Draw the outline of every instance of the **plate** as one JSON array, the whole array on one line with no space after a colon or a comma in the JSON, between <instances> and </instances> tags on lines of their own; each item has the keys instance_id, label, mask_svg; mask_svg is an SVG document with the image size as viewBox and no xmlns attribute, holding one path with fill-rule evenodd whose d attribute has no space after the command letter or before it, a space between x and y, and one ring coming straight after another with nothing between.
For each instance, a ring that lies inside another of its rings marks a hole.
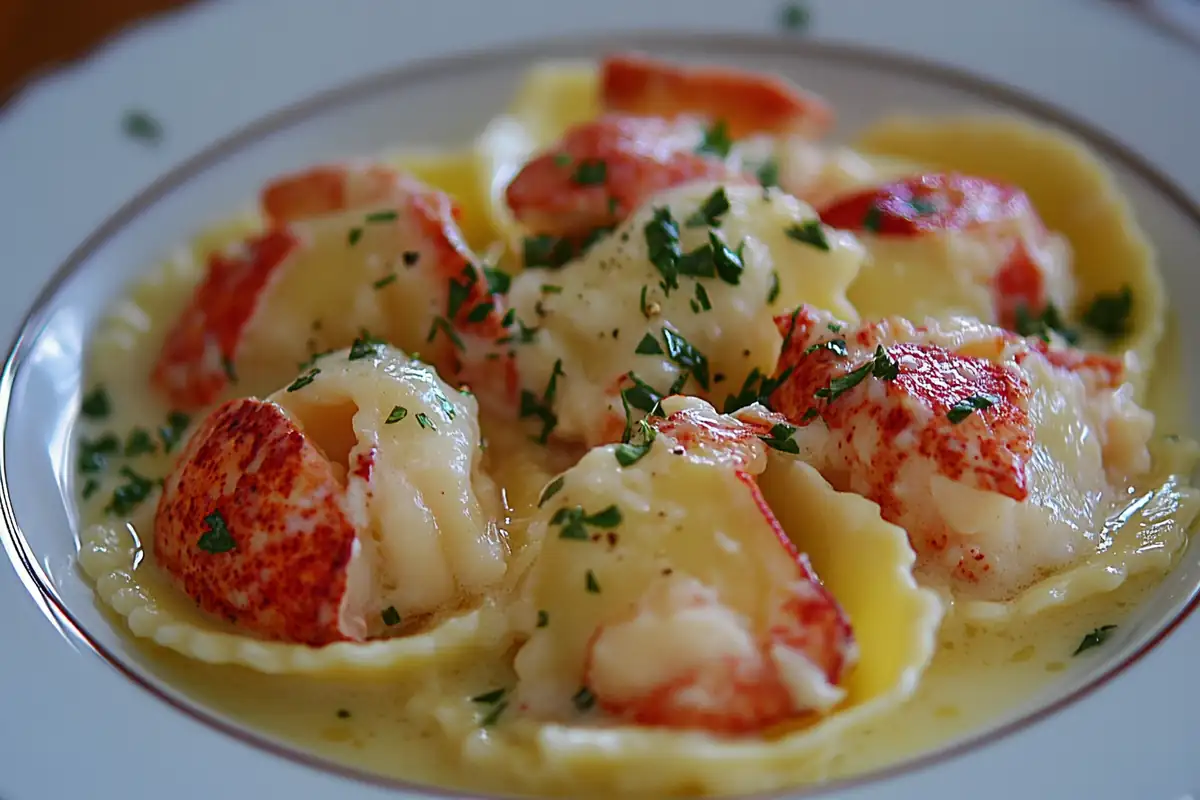
<instances>
[{"instance_id":1,"label":"plate","mask_svg":"<svg viewBox=\"0 0 1200 800\"><path fill-rule=\"evenodd\" d=\"M829 97L840 110L840 137L888 110L1002 109L1049 120L1089 139L1113 168L1163 257L1164 271L1174 297L1186 296L1200 287L1188 266L1200 259L1200 214L1185 194L1120 144L1023 95L928 63L850 47L733 36L653 36L591 37L547 42L478 55L448 58L368 78L285 110L210 148L165 177L109 219L74 252L34 305L0 381L0 424L5 425L0 467L5 487L0 499L9 533L4 542L18 576L49 620L81 650L91 649L141 687L204 726L289 760L298 756L276 743L263 741L195 706L155 678L138 652L97 608L74 566L73 516L65 500L72 492L67 447L78 401L81 360L88 333L104 306L121 291L122 285L204 224L241 205L268 175L319 159L375 150L394 143L439 144L468 141L504 103L526 65L541 57L591 55L617 45L673 56L710 59L784 74ZM987 733L988 742L1019 729L1031 736L1048 725L1027 728L1111 679L1148 651L1191 605L1200 575L1200 562L1192 551L1126 628L1126 636L1104 662L1074 674L1056 690L1061 696L1032 716L1021 708L1003 729ZM945 758L969 751L965 743L921 762L935 769L913 774L911 766L827 790L841 796L895 796L897 784L878 781L903 776L914 796L952 797L957 762ZM115 722L133 756L150 743L147 727L164 712L141 693L125 690L129 716L89 717L82 724L95 732ZM253 755L267 773L311 790L329 779L314 771L284 769L279 762ZM206 754L216 739L188 725L175 742L194 759L193 742ZM1200 320L1184 318L1180 334L1184 342L1200 342ZM1030 747L1025 754L1050 771L1054 753ZM66 658L67 649L45 649L46 658ZM1186 375L1195 399L1195 374ZM371 792L364 782L352 791Z\"/></svg>"}]
</instances>

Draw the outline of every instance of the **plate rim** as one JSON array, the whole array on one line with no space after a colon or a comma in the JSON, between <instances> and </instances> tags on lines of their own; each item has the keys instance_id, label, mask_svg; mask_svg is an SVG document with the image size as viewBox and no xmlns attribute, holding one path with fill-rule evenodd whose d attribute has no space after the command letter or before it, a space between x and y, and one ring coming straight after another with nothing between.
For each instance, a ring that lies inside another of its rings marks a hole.
<instances>
[{"instance_id":1,"label":"plate rim","mask_svg":"<svg viewBox=\"0 0 1200 800\"><path fill-rule=\"evenodd\" d=\"M52 271L20 319L0 372L0 519L5 529L4 548L19 580L48 620L68 639L90 651L137 686L191 720L264 753L319 772L374 787L409 792L418 797L493 800L501 795L469 793L391 778L314 754L223 718L218 713L137 673L88 632L67 607L18 524L9 491L7 429L16 378L27 360L27 351L45 328L48 307L61 288L99 248L142 213L243 148L335 108L428 79L499 64L579 57L568 55L572 50L625 51L669 47L705 55L710 47L726 55L745 53L821 58L836 63L899 72L915 79L996 101L1078 137L1100 155L1127 168L1200 229L1200 202L1130 145L1073 112L1011 84L958 65L882 47L745 32L730 33L708 29L642 28L531 38L485 48L467 49L421 59L370 73L271 110L205 146L139 190L100 224ZM903 761L831 782L740 796L748 800L830 798L836 793L877 785L894 778L912 775L1001 741L1055 715L1115 681L1177 630L1200 605L1200 584L1175 603L1175 613L1135 648L1067 693L1027 713Z\"/></svg>"}]
</instances>

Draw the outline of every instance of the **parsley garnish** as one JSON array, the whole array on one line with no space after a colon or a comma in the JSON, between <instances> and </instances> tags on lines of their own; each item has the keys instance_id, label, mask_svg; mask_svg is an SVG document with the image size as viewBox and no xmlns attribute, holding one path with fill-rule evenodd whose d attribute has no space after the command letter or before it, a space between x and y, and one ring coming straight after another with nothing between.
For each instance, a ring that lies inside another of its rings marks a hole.
<instances>
[{"instance_id":1,"label":"parsley garnish","mask_svg":"<svg viewBox=\"0 0 1200 800\"><path fill-rule=\"evenodd\" d=\"M558 153L554 155L553 160L556 166L563 167L570 166L572 162L572 158L569 154L563 153Z\"/></svg>"},{"instance_id":2,"label":"parsley garnish","mask_svg":"<svg viewBox=\"0 0 1200 800\"><path fill-rule=\"evenodd\" d=\"M223 371L230 383L238 383L238 377L236 373L234 361L231 357L224 355L223 354L221 359Z\"/></svg>"},{"instance_id":3,"label":"parsley garnish","mask_svg":"<svg viewBox=\"0 0 1200 800\"><path fill-rule=\"evenodd\" d=\"M111 413L111 404L109 396L103 385L98 385L84 396L81 403L81 413L88 418L97 419L103 419Z\"/></svg>"},{"instance_id":4,"label":"parsley garnish","mask_svg":"<svg viewBox=\"0 0 1200 800\"><path fill-rule=\"evenodd\" d=\"M435 386L433 392L435 401L442 412L449 420L453 420L456 415L455 407L444 393Z\"/></svg>"},{"instance_id":5,"label":"parsley garnish","mask_svg":"<svg viewBox=\"0 0 1200 800\"><path fill-rule=\"evenodd\" d=\"M758 437L768 446L781 452L792 454L799 454L799 446L792 437L796 429L794 426L783 423L779 423L772 426L768 435Z\"/></svg>"},{"instance_id":6,"label":"parsley garnish","mask_svg":"<svg viewBox=\"0 0 1200 800\"><path fill-rule=\"evenodd\" d=\"M985 410L1000 402L1000 398L994 395L984 393L982 394L972 395L957 402L949 409L946 415L952 424L959 424L977 410Z\"/></svg>"},{"instance_id":7,"label":"parsley garnish","mask_svg":"<svg viewBox=\"0 0 1200 800\"><path fill-rule=\"evenodd\" d=\"M138 109L130 109L125 112L122 121L122 128L124 133L131 138L156 146L161 140L164 132L161 123L154 117L144 110Z\"/></svg>"},{"instance_id":8,"label":"parsley garnish","mask_svg":"<svg viewBox=\"0 0 1200 800\"><path fill-rule=\"evenodd\" d=\"M600 586L593 571L588 569L585 576L585 588L588 593L599 594L601 591Z\"/></svg>"},{"instance_id":9,"label":"parsley garnish","mask_svg":"<svg viewBox=\"0 0 1200 800\"><path fill-rule=\"evenodd\" d=\"M709 236L713 254L713 261L717 275L724 281L733 285L738 285L744 268L742 253L744 242L738 247L737 251L730 250L714 233L710 232Z\"/></svg>"},{"instance_id":10,"label":"parsley garnish","mask_svg":"<svg viewBox=\"0 0 1200 800\"><path fill-rule=\"evenodd\" d=\"M574 246L568 239L544 235L526 237L523 241L523 256L526 268L560 268L574 257Z\"/></svg>"},{"instance_id":11,"label":"parsley garnish","mask_svg":"<svg viewBox=\"0 0 1200 800\"><path fill-rule=\"evenodd\" d=\"M381 612L381 618L384 624L388 626L394 626L400 624L401 620L401 616L394 606L390 606Z\"/></svg>"},{"instance_id":12,"label":"parsley garnish","mask_svg":"<svg viewBox=\"0 0 1200 800\"><path fill-rule=\"evenodd\" d=\"M406 267L411 267L417 264L420 258L420 253L416 251L404 251L402 255L402 260Z\"/></svg>"},{"instance_id":13,"label":"parsley garnish","mask_svg":"<svg viewBox=\"0 0 1200 800\"><path fill-rule=\"evenodd\" d=\"M821 342L809 346L804 350L802 355L806 356L819 350L828 350L836 356L840 358L844 358L848 356L848 352L845 340L839 338Z\"/></svg>"},{"instance_id":14,"label":"parsley garnish","mask_svg":"<svg viewBox=\"0 0 1200 800\"><path fill-rule=\"evenodd\" d=\"M586 514L582 506L577 506L570 508L563 507L559 509L550 520L550 524L561 526L560 538L572 540L587 541L589 537L586 526L609 529L617 527L622 522L622 515L617 505L612 505L590 515Z\"/></svg>"},{"instance_id":15,"label":"parsley garnish","mask_svg":"<svg viewBox=\"0 0 1200 800\"><path fill-rule=\"evenodd\" d=\"M773 270L770 276L770 281L766 304L770 305L774 304L779 297L781 290L778 272Z\"/></svg>"},{"instance_id":16,"label":"parsley garnish","mask_svg":"<svg viewBox=\"0 0 1200 800\"><path fill-rule=\"evenodd\" d=\"M572 177L573 181L579 186L595 185L605 183L607 176L607 166L605 160L595 159L587 159L579 163Z\"/></svg>"},{"instance_id":17,"label":"parsley garnish","mask_svg":"<svg viewBox=\"0 0 1200 800\"><path fill-rule=\"evenodd\" d=\"M511 276L506 272L497 268L487 267L483 267L483 272L488 285L488 290L490 294L507 294L511 286Z\"/></svg>"},{"instance_id":18,"label":"parsley garnish","mask_svg":"<svg viewBox=\"0 0 1200 800\"><path fill-rule=\"evenodd\" d=\"M808 28L811 20L811 14L806 6L798 2L791 2L784 6L781 16L781 24L785 31L797 33L801 32Z\"/></svg>"},{"instance_id":19,"label":"parsley garnish","mask_svg":"<svg viewBox=\"0 0 1200 800\"><path fill-rule=\"evenodd\" d=\"M625 441L615 447L615 457L621 467L631 466L643 458L650 450L658 432L644 420L639 422L644 441L638 445L629 441L630 433L623 434ZM627 415L627 432L630 427Z\"/></svg>"},{"instance_id":20,"label":"parsley garnish","mask_svg":"<svg viewBox=\"0 0 1200 800\"><path fill-rule=\"evenodd\" d=\"M910 207L919 215L923 216L935 213L937 211L937 207L929 201L922 198L914 197L909 202Z\"/></svg>"},{"instance_id":21,"label":"parsley garnish","mask_svg":"<svg viewBox=\"0 0 1200 800\"><path fill-rule=\"evenodd\" d=\"M561 475L549 483L543 490L538 502L538 507L543 506L549 500L562 490L566 479Z\"/></svg>"},{"instance_id":22,"label":"parsley garnish","mask_svg":"<svg viewBox=\"0 0 1200 800\"><path fill-rule=\"evenodd\" d=\"M140 475L127 466L122 466L119 473L127 479L126 483L119 486L114 491L111 501L106 508L107 512L119 515L126 515L139 505L152 491L154 484L151 480Z\"/></svg>"},{"instance_id":23,"label":"parsley garnish","mask_svg":"<svg viewBox=\"0 0 1200 800\"><path fill-rule=\"evenodd\" d=\"M558 285L550 284L543 284L538 288L542 294L561 294L563 291L563 287Z\"/></svg>"},{"instance_id":24,"label":"parsley garnish","mask_svg":"<svg viewBox=\"0 0 1200 800\"><path fill-rule=\"evenodd\" d=\"M764 189L767 189L778 185L779 181L779 166L777 161L773 158L767 160L757 169L756 174L757 179Z\"/></svg>"},{"instance_id":25,"label":"parsley garnish","mask_svg":"<svg viewBox=\"0 0 1200 800\"><path fill-rule=\"evenodd\" d=\"M718 227L721 223L721 217L731 209L724 187L718 187L704 200L699 209L686 220L685 225L689 227Z\"/></svg>"},{"instance_id":26,"label":"parsley garnish","mask_svg":"<svg viewBox=\"0 0 1200 800\"><path fill-rule=\"evenodd\" d=\"M614 229L611 227L605 227L601 226L592 229L579 245L579 254L583 255L590 251L594 245L612 233ZM610 197L610 213L615 215L615 211L613 207L615 201Z\"/></svg>"},{"instance_id":27,"label":"parsley garnish","mask_svg":"<svg viewBox=\"0 0 1200 800\"><path fill-rule=\"evenodd\" d=\"M535 417L542 421L542 429L539 435L535 440L540 444L546 444L550 435L557 423L557 417L553 410L557 387L557 378L565 374L562 369L562 358L555 361L545 392L540 400L532 393L527 390L522 390L520 397L520 405L519 414L520 418Z\"/></svg>"},{"instance_id":28,"label":"parsley garnish","mask_svg":"<svg viewBox=\"0 0 1200 800\"><path fill-rule=\"evenodd\" d=\"M1017 333L1023 336L1036 336L1046 342L1050 341L1050 332L1055 331L1069 344L1076 344L1079 338L1078 333L1067 326L1063 320L1057 308L1053 303L1048 303L1040 316L1032 316L1024 305L1017 307L1015 315L1015 328Z\"/></svg>"},{"instance_id":29,"label":"parsley garnish","mask_svg":"<svg viewBox=\"0 0 1200 800\"><path fill-rule=\"evenodd\" d=\"M90 499L100 487L100 482L93 478L88 478L84 484L81 494L84 500Z\"/></svg>"},{"instance_id":30,"label":"parsley garnish","mask_svg":"<svg viewBox=\"0 0 1200 800\"><path fill-rule=\"evenodd\" d=\"M235 549L236 543L230 531L224 518L219 510L214 510L202 519L209 528L202 533L197 542L197 546L202 550L211 554L225 553Z\"/></svg>"},{"instance_id":31,"label":"parsley garnish","mask_svg":"<svg viewBox=\"0 0 1200 800\"><path fill-rule=\"evenodd\" d=\"M391 222L397 220L398 214L396 210L392 209L388 209L369 213L365 217L366 223L378 223Z\"/></svg>"},{"instance_id":32,"label":"parsley garnish","mask_svg":"<svg viewBox=\"0 0 1200 800\"><path fill-rule=\"evenodd\" d=\"M467 322L477 324L483 322L495 308L494 304L490 301L484 301L471 309L467 316Z\"/></svg>"},{"instance_id":33,"label":"parsley garnish","mask_svg":"<svg viewBox=\"0 0 1200 800\"><path fill-rule=\"evenodd\" d=\"M547 611L543 610L538 610L536 627L543 628L547 626L549 621L549 616Z\"/></svg>"},{"instance_id":34,"label":"parsley garnish","mask_svg":"<svg viewBox=\"0 0 1200 800\"><path fill-rule=\"evenodd\" d=\"M647 413L653 413L663 397L655 389L632 372L626 374L635 386L622 390L621 395L623 399L629 406Z\"/></svg>"},{"instance_id":35,"label":"parsley garnish","mask_svg":"<svg viewBox=\"0 0 1200 800\"><path fill-rule=\"evenodd\" d=\"M505 700L498 703L481 719L480 723L481 727L488 727L496 723L508 706L508 701Z\"/></svg>"},{"instance_id":36,"label":"parsley garnish","mask_svg":"<svg viewBox=\"0 0 1200 800\"><path fill-rule=\"evenodd\" d=\"M591 709L595 704L595 697L591 691L586 686L582 686L572 698L573 705L581 712L585 712Z\"/></svg>"},{"instance_id":37,"label":"parsley garnish","mask_svg":"<svg viewBox=\"0 0 1200 800\"><path fill-rule=\"evenodd\" d=\"M373 282L373 287L377 290L384 288L397 280L397 276L395 273L391 273Z\"/></svg>"},{"instance_id":38,"label":"parsley garnish","mask_svg":"<svg viewBox=\"0 0 1200 800\"><path fill-rule=\"evenodd\" d=\"M727 157L732 147L732 141L728 133L728 126L724 120L717 120L712 126L705 131L703 141L697 148L697 153L711 153L721 158Z\"/></svg>"},{"instance_id":39,"label":"parsley garnish","mask_svg":"<svg viewBox=\"0 0 1200 800\"><path fill-rule=\"evenodd\" d=\"M432 342L439 330L443 332L457 350L461 350L466 349L461 339L454 330L450 322L445 317L439 316L434 318L426 338L426 342Z\"/></svg>"},{"instance_id":40,"label":"parsley garnish","mask_svg":"<svg viewBox=\"0 0 1200 800\"><path fill-rule=\"evenodd\" d=\"M825 398L831 403L841 395L857 386L870 374L881 380L890 381L895 379L898 374L898 365L887 354L881 344L877 348L873 358L854 370L831 380L828 386L819 389L814 393L814 397Z\"/></svg>"},{"instance_id":41,"label":"parsley garnish","mask_svg":"<svg viewBox=\"0 0 1200 800\"><path fill-rule=\"evenodd\" d=\"M694 312L698 313L701 311L708 311L712 309L711 301L707 291L701 283L697 282L695 285L695 299L692 303Z\"/></svg>"},{"instance_id":42,"label":"parsley garnish","mask_svg":"<svg viewBox=\"0 0 1200 800\"><path fill-rule=\"evenodd\" d=\"M789 378L793 368L789 368L776 380L762 374L758 368L753 368L746 378L739 392L735 395L727 396L723 408L723 413L729 414L755 403L766 405L769 397L779 385Z\"/></svg>"},{"instance_id":43,"label":"parsley garnish","mask_svg":"<svg viewBox=\"0 0 1200 800\"><path fill-rule=\"evenodd\" d=\"M430 429L436 431L436 426L432 420L423 412L418 412L415 416L416 419L421 428L426 429Z\"/></svg>"},{"instance_id":44,"label":"parsley garnish","mask_svg":"<svg viewBox=\"0 0 1200 800\"><path fill-rule=\"evenodd\" d=\"M669 295L670 290L678 287L678 262L682 255L679 237L679 226L668 208L654 208L652 220L645 225L643 231L648 250L650 260L663 277L662 287L665 295Z\"/></svg>"},{"instance_id":45,"label":"parsley garnish","mask_svg":"<svg viewBox=\"0 0 1200 800\"><path fill-rule=\"evenodd\" d=\"M1101 645L1106 641L1118 626L1110 624L1101 626L1093 630L1084 636L1077 648L1072 655L1077 656L1086 651Z\"/></svg>"},{"instance_id":46,"label":"parsley garnish","mask_svg":"<svg viewBox=\"0 0 1200 800\"><path fill-rule=\"evenodd\" d=\"M111 432L106 432L93 441L81 437L78 461L78 470L83 473L101 472L107 464L107 456L119 454L121 448L121 444L118 438Z\"/></svg>"},{"instance_id":47,"label":"parsley garnish","mask_svg":"<svg viewBox=\"0 0 1200 800\"><path fill-rule=\"evenodd\" d=\"M297 391L311 384L315 378L321 371L319 368L314 367L307 372L296 379L291 385L287 387L287 392L292 392Z\"/></svg>"},{"instance_id":48,"label":"parsley garnish","mask_svg":"<svg viewBox=\"0 0 1200 800\"><path fill-rule=\"evenodd\" d=\"M359 242L363 234L363 228L355 226L348 231L347 238L347 242L349 246L354 246Z\"/></svg>"},{"instance_id":49,"label":"parsley garnish","mask_svg":"<svg viewBox=\"0 0 1200 800\"><path fill-rule=\"evenodd\" d=\"M785 234L793 240L813 246L822 251L830 251L830 246L824 228L819 219L811 219L798 224L794 224L785 230Z\"/></svg>"},{"instance_id":50,"label":"parsley garnish","mask_svg":"<svg viewBox=\"0 0 1200 800\"><path fill-rule=\"evenodd\" d=\"M1100 293L1096 295L1082 316L1083 323L1110 338L1117 338L1127 333L1133 306L1133 300L1131 288L1125 285L1116 293Z\"/></svg>"},{"instance_id":51,"label":"parsley garnish","mask_svg":"<svg viewBox=\"0 0 1200 800\"><path fill-rule=\"evenodd\" d=\"M393 424L402 420L405 419L408 414L408 410L404 407L397 405L391 411L385 421L385 424Z\"/></svg>"},{"instance_id":52,"label":"parsley garnish","mask_svg":"<svg viewBox=\"0 0 1200 800\"><path fill-rule=\"evenodd\" d=\"M503 699L507 691L505 688L501 688L479 694L470 698L472 702L483 704L493 704Z\"/></svg>"},{"instance_id":53,"label":"parsley garnish","mask_svg":"<svg viewBox=\"0 0 1200 800\"><path fill-rule=\"evenodd\" d=\"M635 353L641 355L660 355L664 352L654 337L651 333L646 333L635 349Z\"/></svg>"},{"instance_id":54,"label":"parsley garnish","mask_svg":"<svg viewBox=\"0 0 1200 800\"><path fill-rule=\"evenodd\" d=\"M124 451L125 456L130 457L148 453L152 453L157 449L149 432L141 428L134 428L130 432L126 440Z\"/></svg>"},{"instance_id":55,"label":"parsley garnish","mask_svg":"<svg viewBox=\"0 0 1200 800\"><path fill-rule=\"evenodd\" d=\"M877 233L880 229L882 222L882 212L877 206L872 205L867 209L862 222L862 226L864 230Z\"/></svg>"},{"instance_id":56,"label":"parsley garnish","mask_svg":"<svg viewBox=\"0 0 1200 800\"><path fill-rule=\"evenodd\" d=\"M664 327L662 332L667 356L673 362L682 368L691 371L697 381L704 390L709 390L709 374L707 358L692 345L680 334L672 329Z\"/></svg>"},{"instance_id":57,"label":"parsley garnish","mask_svg":"<svg viewBox=\"0 0 1200 800\"><path fill-rule=\"evenodd\" d=\"M346 709L337 709L336 716L340 719L347 719L351 717L351 712Z\"/></svg>"}]
</instances>

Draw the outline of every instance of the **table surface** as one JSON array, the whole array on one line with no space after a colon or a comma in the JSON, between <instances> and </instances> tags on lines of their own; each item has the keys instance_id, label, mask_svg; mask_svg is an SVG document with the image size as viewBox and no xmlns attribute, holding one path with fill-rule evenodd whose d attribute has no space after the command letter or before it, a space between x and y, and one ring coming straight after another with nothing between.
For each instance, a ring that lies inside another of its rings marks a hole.
<instances>
[{"instance_id":1,"label":"table surface","mask_svg":"<svg viewBox=\"0 0 1200 800\"><path fill-rule=\"evenodd\" d=\"M85 55L95 46L117 31L153 14L185 5L194 0L0 0L0 104L21 90L29 80L44 72Z\"/></svg>"}]
</instances>

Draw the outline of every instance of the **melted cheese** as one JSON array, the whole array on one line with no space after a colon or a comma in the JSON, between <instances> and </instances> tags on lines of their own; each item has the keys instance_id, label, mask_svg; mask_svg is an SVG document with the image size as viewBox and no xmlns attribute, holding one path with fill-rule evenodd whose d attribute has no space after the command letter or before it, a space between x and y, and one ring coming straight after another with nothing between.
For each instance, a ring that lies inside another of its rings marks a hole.
<instances>
[{"instance_id":1,"label":"melted cheese","mask_svg":"<svg viewBox=\"0 0 1200 800\"><path fill-rule=\"evenodd\" d=\"M686 253L709 243L710 228L685 224L719 184L697 183L666 192L640 210L580 259L556 271L528 270L514 280L510 301L519 318L539 330L533 342L517 347L517 363L525 388L539 397L548 385L555 363L562 362L554 410L558 417L555 435L568 440L599 441L599 428L607 416L624 417L615 385L629 371L664 393L684 370L666 354L639 355L636 350L647 335L657 339L662 350L663 326L669 326L707 358L710 384L707 391L693 379L685 390L721 401L738 390L753 369L767 375L773 371L782 341L771 316L804 302L854 318L844 293L857 271L863 252L852 235L827 229L828 251L790 238L785 231L816 216L809 207L789 195L748 186L724 186L730 209L713 232L729 249L741 248L744 268L736 285L721 279L680 276L680 287L666 294L660 285L663 276L650 260L644 230L658 208L668 208L680 225L681 250ZM696 286L702 285L712 306L708 312L698 305ZM643 290L650 317L643 313ZM549 294L543 286L558 287Z\"/></svg>"}]
</instances>

